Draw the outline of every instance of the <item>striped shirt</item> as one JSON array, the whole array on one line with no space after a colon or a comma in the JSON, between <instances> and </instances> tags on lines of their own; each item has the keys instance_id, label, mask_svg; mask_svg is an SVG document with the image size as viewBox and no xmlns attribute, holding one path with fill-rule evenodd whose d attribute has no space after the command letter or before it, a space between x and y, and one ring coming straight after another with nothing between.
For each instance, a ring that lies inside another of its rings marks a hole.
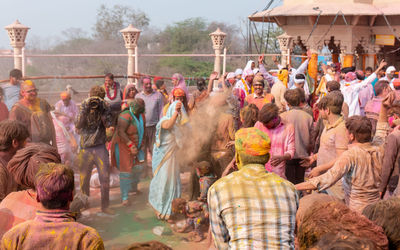
<instances>
[{"instance_id":1,"label":"striped shirt","mask_svg":"<svg viewBox=\"0 0 400 250\"><path fill-rule=\"evenodd\" d=\"M243 167L238 171L232 173L220 179L209 188L208 195L208 200L210 215L210 225L217 249L294 249L294 236L296 211L298 207L298 197L293 184L283 179L276 174L265 171L264 166L259 164L250 164Z\"/></svg>"}]
</instances>

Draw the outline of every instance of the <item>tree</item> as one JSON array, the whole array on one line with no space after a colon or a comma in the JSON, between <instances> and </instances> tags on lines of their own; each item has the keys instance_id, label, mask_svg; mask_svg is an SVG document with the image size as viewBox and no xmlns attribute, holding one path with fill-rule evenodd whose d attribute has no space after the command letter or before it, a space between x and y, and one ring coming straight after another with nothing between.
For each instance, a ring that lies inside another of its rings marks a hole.
<instances>
[{"instance_id":1,"label":"tree","mask_svg":"<svg viewBox=\"0 0 400 250\"><path fill-rule=\"evenodd\" d=\"M143 12L139 10L134 10L128 6L120 5L115 5L111 8L108 8L106 5L102 4L97 12L97 19L94 28L94 37L103 40L114 40L121 39L121 34L118 32L122 29L131 24L140 29L142 29L148 26L150 20L147 15Z\"/></svg>"}]
</instances>

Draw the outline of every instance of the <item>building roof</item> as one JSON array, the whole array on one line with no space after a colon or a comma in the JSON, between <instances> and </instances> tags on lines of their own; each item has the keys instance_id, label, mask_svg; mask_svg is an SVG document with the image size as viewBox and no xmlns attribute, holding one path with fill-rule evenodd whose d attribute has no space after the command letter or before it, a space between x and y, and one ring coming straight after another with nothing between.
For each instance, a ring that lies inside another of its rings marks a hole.
<instances>
[{"instance_id":1,"label":"building roof","mask_svg":"<svg viewBox=\"0 0 400 250\"><path fill-rule=\"evenodd\" d=\"M285 5L279 6L275 8L256 13L249 16L250 21L269 22L268 18L276 17L299 16L317 16L321 10L321 16L335 16L340 11L347 16L371 16L382 15L383 12L386 15L400 15L400 3L386 4L379 4L371 5L373 4L353 3L346 3L345 5L332 2L327 2L323 3L308 3ZM315 8L320 8L316 10Z\"/></svg>"}]
</instances>

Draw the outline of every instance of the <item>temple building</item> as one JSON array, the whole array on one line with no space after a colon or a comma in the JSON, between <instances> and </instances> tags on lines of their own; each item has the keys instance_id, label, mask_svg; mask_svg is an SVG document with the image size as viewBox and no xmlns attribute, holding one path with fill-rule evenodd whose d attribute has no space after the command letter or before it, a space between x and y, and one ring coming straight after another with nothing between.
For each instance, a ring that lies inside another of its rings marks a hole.
<instances>
[{"instance_id":1,"label":"temple building","mask_svg":"<svg viewBox=\"0 0 400 250\"><path fill-rule=\"evenodd\" d=\"M396 69L400 69L400 0L394 0L284 0L283 5L250 15L249 20L256 22L273 22L283 29L285 33L279 37L280 48L283 55L283 62L290 60L290 55L302 53L309 49L318 54L331 54L333 62L341 61L344 66L356 65L358 69L364 69L368 66L375 67L380 59L385 59L389 65L394 65Z\"/></svg>"}]
</instances>

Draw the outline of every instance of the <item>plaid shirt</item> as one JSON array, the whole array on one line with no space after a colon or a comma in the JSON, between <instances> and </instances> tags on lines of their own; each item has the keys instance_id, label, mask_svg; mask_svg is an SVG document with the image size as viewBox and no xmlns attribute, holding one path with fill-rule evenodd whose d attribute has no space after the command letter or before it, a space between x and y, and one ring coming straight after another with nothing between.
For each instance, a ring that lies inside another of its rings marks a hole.
<instances>
[{"instance_id":1,"label":"plaid shirt","mask_svg":"<svg viewBox=\"0 0 400 250\"><path fill-rule=\"evenodd\" d=\"M265 171L264 166L257 164L249 164L237 171L220 179L210 187L208 194L208 200L210 215L210 223L216 247L220 249L294 249L294 235L296 211L298 207L298 197L293 184L281 178L275 174Z\"/></svg>"},{"instance_id":2,"label":"plaid shirt","mask_svg":"<svg viewBox=\"0 0 400 250\"><path fill-rule=\"evenodd\" d=\"M261 122L257 122L254 127L259 129L264 132L268 134L268 135L271 140L271 146L270 153L271 157L274 156L281 156L287 153L293 158L295 154L295 132L294 128L292 124L286 124L283 122L274 129L269 129L264 126ZM266 170L273 172L277 174L281 177L286 179L285 172L285 161L282 162L278 165L274 167L271 164L269 160L265 166Z\"/></svg>"}]
</instances>

